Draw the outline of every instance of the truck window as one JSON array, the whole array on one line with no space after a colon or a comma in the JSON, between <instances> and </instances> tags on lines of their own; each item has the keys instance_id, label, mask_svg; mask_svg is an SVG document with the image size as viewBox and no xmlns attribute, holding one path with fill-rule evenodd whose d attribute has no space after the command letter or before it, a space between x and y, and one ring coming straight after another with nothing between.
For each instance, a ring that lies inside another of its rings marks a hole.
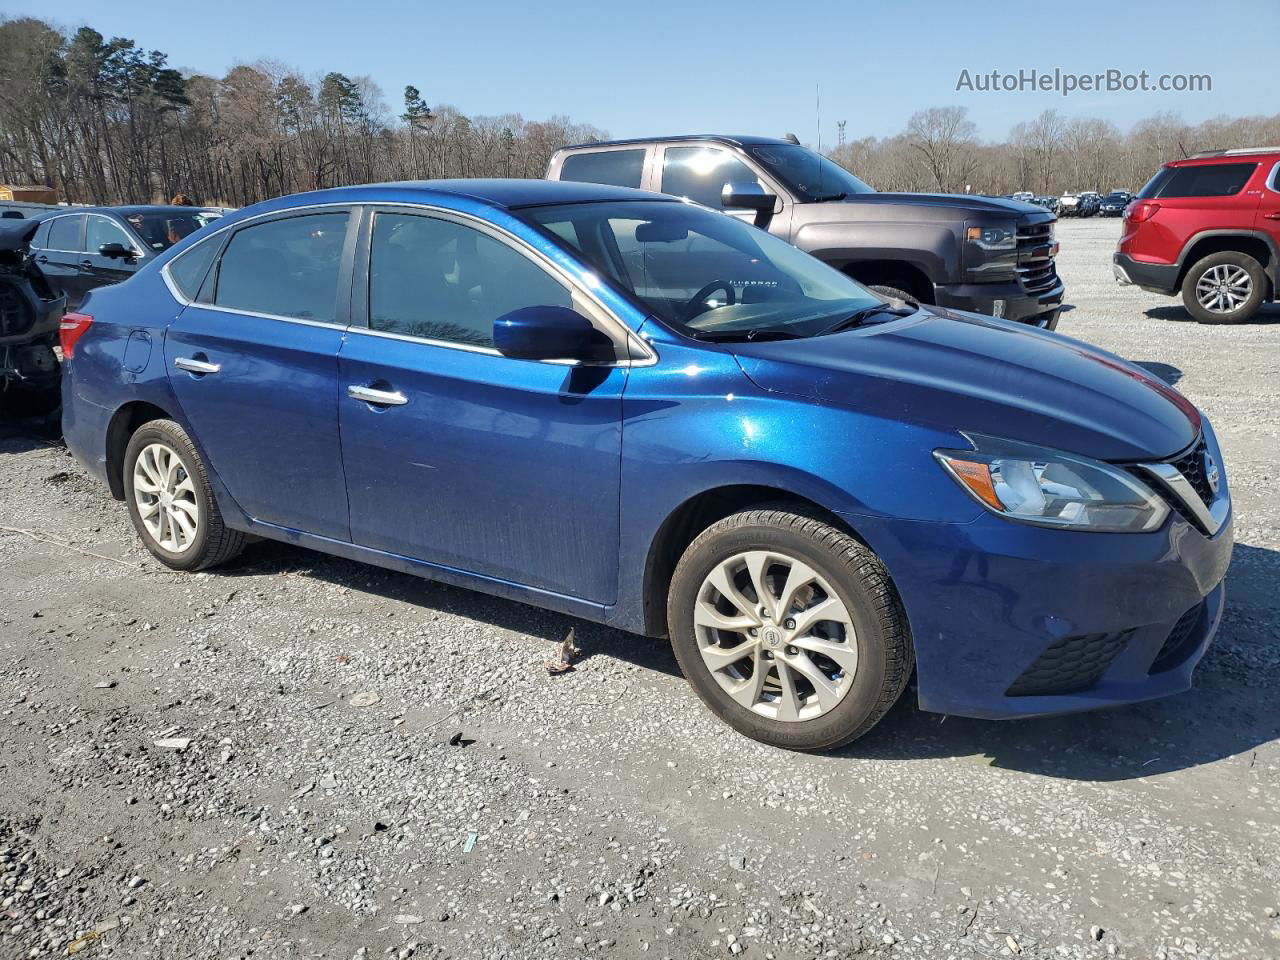
<instances>
[{"instance_id":1,"label":"truck window","mask_svg":"<svg viewBox=\"0 0 1280 960\"><path fill-rule=\"evenodd\" d=\"M724 209L721 202L723 187L728 184L759 183L757 176L747 165L725 150L703 146L666 147L660 190L664 193L685 198L715 209Z\"/></svg>"},{"instance_id":2,"label":"truck window","mask_svg":"<svg viewBox=\"0 0 1280 960\"><path fill-rule=\"evenodd\" d=\"M645 151L641 149L598 151L571 155L563 161L560 170L560 180L566 180L635 188L641 187L643 164Z\"/></svg>"}]
</instances>

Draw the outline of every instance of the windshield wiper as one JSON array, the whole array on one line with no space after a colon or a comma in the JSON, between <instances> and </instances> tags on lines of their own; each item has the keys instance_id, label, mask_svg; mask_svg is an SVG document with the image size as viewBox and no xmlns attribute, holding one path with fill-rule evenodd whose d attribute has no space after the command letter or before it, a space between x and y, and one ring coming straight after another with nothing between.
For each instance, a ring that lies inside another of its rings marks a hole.
<instances>
[{"instance_id":1,"label":"windshield wiper","mask_svg":"<svg viewBox=\"0 0 1280 960\"><path fill-rule=\"evenodd\" d=\"M889 304L881 303L859 309L815 335L821 336L847 330L864 324L872 317L886 314L891 316L900 317L910 316L916 312L917 306L896 307Z\"/></svg>"},{"instance_id":2,"label":"windshield wiper","mask_svg":"<svg viewBox=\"0 0 1280 960\"><path fill-rule=\"evenodd\" d=\"M800 335L790 330L779 328L759 328L750 330L693 332L692 336L700 341L717 343L732 342L759 342L777 340L799 339Z\"/></svg>"},{"instance_id":3,"label":"windshield wiper","mask_svg":"<svg viewBox=\"0 0 1280 960\"><path fill-rule=\"evenodd\" d=\"M848 195L847 193L841 192L839 193L816 195L812 197L812 202L822 202L839 201L845 199Z\"/></svg>"}]
</instances>

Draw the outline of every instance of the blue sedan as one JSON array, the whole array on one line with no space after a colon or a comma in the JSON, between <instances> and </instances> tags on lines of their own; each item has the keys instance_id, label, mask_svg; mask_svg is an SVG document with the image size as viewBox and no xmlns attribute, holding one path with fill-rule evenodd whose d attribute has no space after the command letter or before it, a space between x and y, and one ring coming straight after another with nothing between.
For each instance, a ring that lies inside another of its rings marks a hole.
<instances>
[{"instance_id":1,"label":"blue sedan","mask_svg":"<svg viewBox=\"0 0 1280 960\"><path fill-rule=\"evenodd\" d=\"M784 748L826 750L866 733L899 698L914 670L922 709L980 717L1022 717L1124 704L1183 691L1219 624L1232 542L1231 505L1220 451L1208 420L1181 395L1140 368L1080 342L1005 321L877 297L837 270L730 216L646 192L579 183L474 180L360 186L285 197L240 211L190 236L120 285L97 290L63 322L65 433L69 448L125 502L142 543L166 566L191 572L230 562L252 534L500 595L671 642L684 674L711 711L746 735Z\"/></svg>"}]
</instances>

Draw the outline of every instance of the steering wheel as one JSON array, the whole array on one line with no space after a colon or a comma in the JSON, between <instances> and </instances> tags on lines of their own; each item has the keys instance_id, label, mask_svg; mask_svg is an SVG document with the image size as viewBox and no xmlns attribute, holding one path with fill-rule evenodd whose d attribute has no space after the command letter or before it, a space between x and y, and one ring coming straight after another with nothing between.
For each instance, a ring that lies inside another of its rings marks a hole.
<instances>
[{"instance_id":1,"label":"steering wheel","mask_svg":"<svg viewBox=\"0 0 1280 960\"><path fill-rule=\"evenodd\" d=\"M736 296L734 288L727 280L715 280L702 287L685 305L685 314L687 319L691 319L701 311L696 310L698 305L704 303L712 293L722 289L727 295L727 301L725 305L731 306L736 303Z\"/></svg>"}]
</instances>

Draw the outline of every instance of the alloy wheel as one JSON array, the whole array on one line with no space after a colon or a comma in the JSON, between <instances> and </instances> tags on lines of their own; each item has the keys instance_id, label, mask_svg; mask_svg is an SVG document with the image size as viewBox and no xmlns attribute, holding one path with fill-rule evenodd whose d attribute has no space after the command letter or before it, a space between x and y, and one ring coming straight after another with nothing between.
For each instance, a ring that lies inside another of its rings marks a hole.
<instances>
[{"instance_id":1,"label":"alloy wheel","mask_svg":"<svg viewBox=\"0 0 1280 960\"><path fill-rule=\"evenodd\" d=\"M200 516L195 487L185 466L176 452L166 444L155 442L143 448L134 462L133 475L133 492L138 513L147 532L160 547L173 553L182 553L188 550L195 540Z\"/></svg>"},{"instance_id":2,"label":"alloy wheel","mask_svg":"<svg viewBox=\"0 0 1280 960\"><path fill-rule=\"evenodd\" d=\"M740 705L766 718L788 722L814 719L834 709L849 692L859 661L852 618L828 580L801 560L776 551L757 550L739 553L718 564L705 578L698 593L694 615L695 632L702 660L719 685Z\"/></svg>"},{"instance_id":3,"label":"alloy wheel","mask_svg":"<svg viewBox=\"0 0 1280 960\"><path fill-rule=\"evenodd\" d=\"M1232 313L1241 307L1251 297L1253 290L1253 282L1248 272L1243 267L1233 264L1220 264L1207 269L1196 282L1196 296L1200 305L1209 312L1223 314Z\"/></svg>"}]
</instances>

